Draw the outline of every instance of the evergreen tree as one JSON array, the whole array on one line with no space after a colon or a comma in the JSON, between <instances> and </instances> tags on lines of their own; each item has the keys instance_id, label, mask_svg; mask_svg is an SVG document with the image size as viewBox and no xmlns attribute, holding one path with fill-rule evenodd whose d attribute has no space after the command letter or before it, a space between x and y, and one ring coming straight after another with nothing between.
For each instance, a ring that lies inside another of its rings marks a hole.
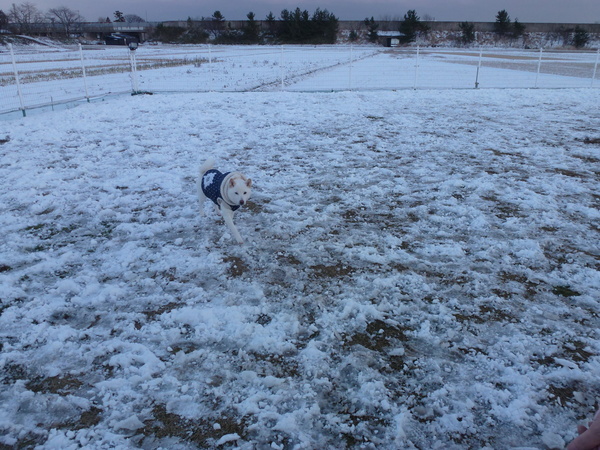
<instances>
[{"instance_id":1,"label":"evergreen tree","mask_svg":"<svg viewBox=\"0 0 600 450\"><path fill-rule=\"evenodd\" d=\"M278 37L284 42L293 43L310 43L314 44L325 43L335 43L337 37L338 27L338 19L334 14L318 8L311 17L307 10L301 10L297 8L292 12L286 9L281 12L280 28Z\"/></svg>"},{"instance_id":2,"label":"evergreen tree","mask_svg":"<svg viewBox=\"0 0 600 450\"><path fill-rule=\"evenodd\" d=\"M462 44L466 45L470 44L475 41L475 37L474 24L469 22L463 22L458 25L462 33L460 40Z\"/></svg>"},{"instance_id":3,"label":"evergreen tree","mask_svg":"<svg viewBox=\"0 0 600 450\"><path fill-rule=\"evenodd\" d=\"M117 10L117 11L114 12L115 22L125 22L125 18L123 12Z\"/></svg>"},{"instance_id":4,"label":"evergreen tree","mask_svg":"<svg viewBox=\"0 0 600 450\"><path fill-rule=\"evenodd\" d=\"M495 22L494 27L494 31L501 36L506 35L510 31L511 25L511 21L509 16L506 10L502 10L497 13Z\"/></svg>"},{"instance_id":5,"label":"evergreen tree","mask_svg":"<svg viewBox=\"0 0 600 450\"><path fill-rule=\"evenodd\" d=\"M303 12L300 8L296 8L292 13L285 8L281 13L281 24L280 37L284 42L295 43L303 43L307 41L310 36L310 17L308 11L304 10Z\"/></svg>"},{"instance_id":6,"label":"evergreen tree","mask_svg":"<svg viewBox=\"0 0 600 450\"><path fill-rule=\"evenodd\" d=\"M512 32L513 36L515 39L520 37L524 35L526 26L524 25L516 19L515 19L512 26Z\"/></svg>"},{"instance_id":7,"label":"evergreen tree","mask_svg":"<svg viewBox=\"0 0 600 450\"><path fill-rule=\"evenodd\" d=\"M336 42L339 20L331 13L329 13L327 9L323 10L317 8L311 19L311 35L310 40L316 43L327 43L332 44Z\"/></svg>"},{"instance_id":8,"label":"evergreen tree","mask_svg":"<svg viewBox=\"0 0 600 450\"><path fill-rule=\"evenodd\" d=\"M365 17L364 22L364 23L367 29L367 37L369 41L373 43L378 41L378 37L379 38L377 29L379 28L379 24L374 20L373 15L370 19Z\"/></svg>"},{"instance_id":9,"label":"evergreen tree","mask_svg":"<svg viewBox=\"0 0 600 450\"><path fill-rule=\"evenodd\" d=\"M400 39L402 43L407 43L415 41L419 32L426 32L428 29L428 27L420 21L420 19L415 10L409 10L404 16L404 20L400 24L399 30L402 35Z\"/></svg>"},{"instance_id":10,"label":"evergreen tree","mask_svg":"<svg viewBox=\"0 0 600 450\"><path fill-rule=\"evenodd\" d=\"M588 43L590 39L589 34L587 31L579 26L578 25L575 29L573 37L573 45L577 48L581 48L585 47Z\"/></svg>"},{"instance_id":11,"label":"evergreen tree","mask_svg":"<svg viewBox=\"0 0 600 450\"><path fill-rule=\"evenodd\" d=\"M255 15L252 11L247 14L248 21L245 24L243 29L244 41L251 43L255 43L259 42L260 26L255 19Z\"/></svg>"},{"instance_id":12,"label":"evergreen tree","mask_svg":"<svg viewBox=\"0 0 600 450\"><path fill-rule=\"evenodd\" d=\"M223 22L225 21L225 18L219 10L218 10L214 12L212 16L213 21L222 23Z\"/></svg>"}]
</instances>

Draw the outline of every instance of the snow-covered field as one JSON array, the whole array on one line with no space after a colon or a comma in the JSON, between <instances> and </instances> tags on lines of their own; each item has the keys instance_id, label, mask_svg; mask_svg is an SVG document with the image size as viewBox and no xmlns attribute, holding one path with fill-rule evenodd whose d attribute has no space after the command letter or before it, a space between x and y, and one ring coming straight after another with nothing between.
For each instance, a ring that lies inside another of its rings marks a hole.
<instances>
[{"instance_id":1,"label":"snow-covered field","mask_svg":"<svg viewBox=\"0 0 600 450\"><path fill-rule=\"evenodd\" d=\"M502 49L402 48L387 49L376 45L298 46L182 46L145 44L135 52L137 72L132 76L130 59L131 53L126 47L87 46L80 51L75 48L49 48L34 45L15 47L15 65L7 48L0 48L0 113L53 105L89 98L128 93L132 91L161 92L304 91L427 89L521 88L579 88L600 87L599 54L591 51L567 52ZM15 66L20 77L20 96L15 79Z\"/></svg>"},{"instance_id":2,"label":"snow-covered field","mask_svg":"<svg viewBox=\"0 0 600 450\"><path fill-rule=\"evenodd\" d=\"M0 444L12 448L185 448L208 447L252 449L428 448L561 448L574 437L577 424L588 421L600 400L600 225L600 91L596 89L490 90L307 93L279 92L181 94L125 97L0 123L0 230ZM218 168L242 170L254 180L253 200L235 216L246 245L238 246L215 215L200 219L195 192L197 166L210 154L218 159Z\"/></svg>"}]
</instances>

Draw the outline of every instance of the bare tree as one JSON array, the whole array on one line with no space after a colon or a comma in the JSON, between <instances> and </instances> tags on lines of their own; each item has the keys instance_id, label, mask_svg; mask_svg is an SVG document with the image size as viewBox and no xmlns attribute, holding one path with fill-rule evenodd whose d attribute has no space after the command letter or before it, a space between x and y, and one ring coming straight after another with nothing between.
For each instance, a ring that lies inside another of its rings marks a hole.
<instances>
[{"instance_id":1,"label":"bare tree","mask_svg":"<svg viewBox=\"0 0 600 450\"><path fill-rule=\"evenodd\" d=\"M15 31L20 34L27 34L33 32L34 25L43 23L43 16L34 4L29 2L27 2L17 5L13 3L9 11L8 16L10 23L14 24Z\"/></svg>"},{"instance_id":2,"label":"bare tree","mask_svg":"<svg viewBox=\"0 0 600 450\"><path fill-rule=\"evenodd\" d=\"M63 27L65 35L69 37L73 31L74 26L84 21L84 19L78 12L64 6L49 9L48 13L51 19L57 20Z\"/></svg>"},{"instance_id":3,"label":"bare tree","mask_svg":"<svg viewBox=\"0 0 600 450\"><path fill-rule=\"evenodd\" d=\"M4 28L8 23L8 16L3 12L5 11L0 10L0 28Z\"/></svg>"},{"instance_id":4,"label":"bare tree","mask_svg":"<svg viewBox=\"0 0 600 450\"><path fill-rule=\"evenodd\" d=\"M141 17L139 15L133 14L128 14L124 15L125 22L130 23L142 23L146 21Z\"/></svg>"}]
</instances>

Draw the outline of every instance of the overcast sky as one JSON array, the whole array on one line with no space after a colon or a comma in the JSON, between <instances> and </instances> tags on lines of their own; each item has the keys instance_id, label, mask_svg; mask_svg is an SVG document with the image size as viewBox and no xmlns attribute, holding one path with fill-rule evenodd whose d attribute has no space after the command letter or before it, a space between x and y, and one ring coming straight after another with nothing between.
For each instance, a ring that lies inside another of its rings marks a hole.
<instances>
[{"instance_id":1,"label":"overcast sky","mask_svg":"<svg viewBox=\"0 0 600 450\"><path fill-rule=\"evenodd\" d=\"M26 0L35 5L44 12L51 8L65 6L78 11L88 21L95 21L100 17L110 17L112 21L114 11L119 10L126 14L135 14L149 21L184 20L190 18L210 17L217 9L229 20L244 20L249 11L255 12L257 19L264 19L271 10L277 19L283 9L294 9L298 7L311 13L318 7L329 10L342 20L361 20L372 15L375 19L392 18L401 18L409 9L415 9L420 17L442 21L488 21L493 22L498 11L505 9L512 20L517 19L522 22L595 23L600 23L600 0L345 0L229 0L224 2L220 0L105 0L101 1L83 0ZM26 1L12 0L0 0L0 8L7 13L12 3L20 4Z\"/></svg>"}]
</instances>

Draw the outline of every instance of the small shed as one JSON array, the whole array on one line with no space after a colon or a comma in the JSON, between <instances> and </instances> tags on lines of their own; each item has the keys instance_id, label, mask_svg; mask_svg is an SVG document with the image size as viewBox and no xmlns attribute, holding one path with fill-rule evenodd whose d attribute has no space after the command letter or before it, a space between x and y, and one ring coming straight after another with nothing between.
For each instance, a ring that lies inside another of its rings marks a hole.
<instances>
[{"instance_id":1,"label":"small shed","mask_svg":"<svg viewBox=\"0 0 600 450\"><path fill-rule=\"evenodd\" d=\"M400 46L401 38L403 34L397 31L382 31L378 33L379 41L383 46L388 47L396 47Z\"/></svg>"}]
</instances>

